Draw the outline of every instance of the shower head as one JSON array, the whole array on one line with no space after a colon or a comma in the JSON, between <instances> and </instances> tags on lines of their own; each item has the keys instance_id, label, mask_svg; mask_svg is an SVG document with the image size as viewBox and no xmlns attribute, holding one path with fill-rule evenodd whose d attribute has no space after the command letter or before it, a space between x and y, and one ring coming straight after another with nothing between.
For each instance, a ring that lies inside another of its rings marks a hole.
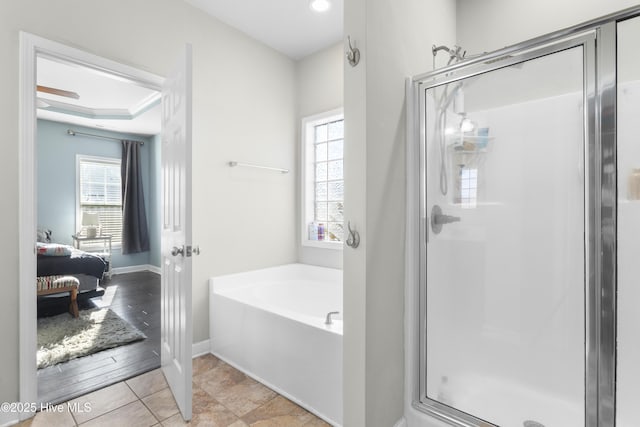
<instances>
[{"instance_id":1,"label":"shower head","mask_svg":"<svg viewBox=\"0 0 640 427\"><path fill-rule=\"evenodd\" d=\"M464 59L465 55L466 55L466 51L462 52L462 54L460 53L462 49L461 46L460 46L455 45L453 49L449 51L450 58L448 62L449 66L453 61L458 62Z\"/></svg>"},{"instance_id":2,"label":"shower head","mask_svg":"<svg viewBox=\"0 0 640 427\"><path fill-rule=\"evenodd\" d=\"M466 112L465 114L464 112L459 114L462 116L459 127L460 128L460 132L464 133L467 132L471 132L475 130L476 126L475 122L471 121L470 119L466 117Z\"/></svg>"},{"instance_id":3,"label":"shower head","mask_svg":"<svg viewBox=\"0 0 640 427\"><path fill-rule=\"evenodd\" d=\"M444 129L444 135L452 135L463 134L467 133L472 132L477 128L477 123L468 118L466 112L457 113L461 119L457 125L453 127L448 127Z\"/></svg>"}]
</instances>

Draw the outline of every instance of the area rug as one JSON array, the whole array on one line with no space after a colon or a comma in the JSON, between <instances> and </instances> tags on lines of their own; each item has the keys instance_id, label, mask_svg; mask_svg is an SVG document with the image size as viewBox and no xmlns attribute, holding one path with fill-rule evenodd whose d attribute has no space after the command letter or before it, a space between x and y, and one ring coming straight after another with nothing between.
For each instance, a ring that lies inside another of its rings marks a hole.
<instances>
[{"instance_id":1,"label":"area rug","mask_svg":"<svg viewBox=\"0 0 640 427\"><path fill-rule=\"evenodd\" d=\"M108 308L94 309L81 311L78 318L74 318L67 313L56 316L38 319L37 354L37 365L38 369L64 362L76 358L86 356L107 349L147 338L144 334Z\"/></svg>"}]
</instances>

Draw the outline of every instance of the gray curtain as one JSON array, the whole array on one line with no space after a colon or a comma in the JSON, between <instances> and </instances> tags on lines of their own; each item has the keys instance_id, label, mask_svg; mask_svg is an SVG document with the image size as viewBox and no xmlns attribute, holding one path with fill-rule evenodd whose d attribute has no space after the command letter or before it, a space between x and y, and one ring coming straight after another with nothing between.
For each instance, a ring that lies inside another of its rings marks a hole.
<instances>
[{"instance_id":1,"label":"gray curtain","mask_svg":"<svg viewBox=\"0 0 640 427\"><path fill-rule=\"evenodd\" d=\"M121 177L122 183L123 223L122 248L122 253L126 254L144 252L149 250L149 237L144 199L142 175L140 160L140 144L135 141L122 140L122 147Z\"/></svg>"}]
</instances>

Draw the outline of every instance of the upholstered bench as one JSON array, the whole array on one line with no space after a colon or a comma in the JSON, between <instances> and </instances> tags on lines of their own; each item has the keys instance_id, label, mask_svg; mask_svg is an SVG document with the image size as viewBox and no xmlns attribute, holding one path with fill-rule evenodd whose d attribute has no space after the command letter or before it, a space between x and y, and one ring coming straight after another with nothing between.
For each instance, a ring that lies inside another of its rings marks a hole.
<instances>
[{"instance_id":1,"label":"upholstered bench","mask_svg":"<svg viewBox=\"0 0 640 427\"><path fill-rule=\"evenodd\" d=\"M70 300L69 311L75 319L79 316L77 301L77 296L79 284L79 281L76 277L70 276L52 275L54 276L45 276L37 277L37 295L39 296L65 292L70 292Z\"/></svg>"}]
</instances>

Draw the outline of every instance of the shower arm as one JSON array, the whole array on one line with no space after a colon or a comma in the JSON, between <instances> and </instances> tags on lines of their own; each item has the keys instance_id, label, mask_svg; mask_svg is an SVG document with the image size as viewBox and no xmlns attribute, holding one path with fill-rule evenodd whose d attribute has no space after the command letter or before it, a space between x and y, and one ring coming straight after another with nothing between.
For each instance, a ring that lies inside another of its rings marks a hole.
<instances>
[{"instance_id":1,"label":"shower arm","mask_svg":"<svg viewBox=\"0 0 640 427\"><path fill-rule=\"evenodd\" d=\"M432 55L435 56L436 56L439 51L444 50L448 53L451 53L451 49L448 47L444 45L439 46L433 45L432 48Z\"/></svg>"},{"instance_id":2,"label":"shower arm","mask_svg":"<svg viewBox=\"0 0 640 427\"><path fill-rule=\"evenodd\" d=\"M435 59L439 51L446 51L450 57L447 65L451 65L453 61L459 62L463 60L466 55L466 51L461 52L463 47L455 45L451 48L444 45L439 46L433 45L432 47L433 65L433 69L436 69L435 63Z\"/></svg>"}]
</instances>

